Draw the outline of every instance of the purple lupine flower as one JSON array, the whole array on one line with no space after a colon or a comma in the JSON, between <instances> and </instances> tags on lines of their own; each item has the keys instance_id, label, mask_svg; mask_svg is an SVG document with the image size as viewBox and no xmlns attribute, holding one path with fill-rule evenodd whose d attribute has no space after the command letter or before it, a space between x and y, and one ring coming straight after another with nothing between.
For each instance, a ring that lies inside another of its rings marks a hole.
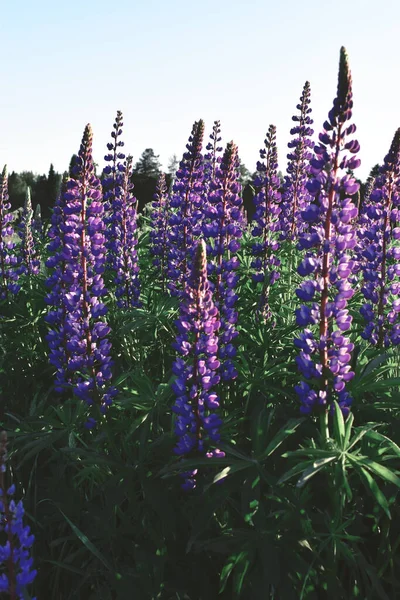
<instances>
[{"instance_id":1,"label":"purple lupine flower","mask_svg":"<svg viewBox=\"0 0 400 600\"><path fill-rule=\"evenodd\" d=\"M139 269L137 250L137 201L132 192L133 186L131 180L133 164L132 157L128 156L126 160L119 168L122 178L119 185L120 191L114 199L111 211L111 234L107 244L112 260L113 273L115 274L114 281L116 287L115 291L118 307L123 308L140 307L140 292Z\"/></svg>"},{"instance_id":2,"label":"purple lupine flower","mask_svg":"<svg viewBox=\"0 0 400 600\"><path fill-rule=\"evenodd\" d=\"M300 234L299 248L305 251L303 259L298 268L298 273L305 279L296 292L299 298L305 303L296 312L297 325L305 328L303 333L294 342L301 351L296 361L300 372L309 383L302 381L296 389L302 405L301 410L305 415L316 409L325 415L336 399L345 415L350 411L351 398L346 389L346 384L354 375L350 368L351 353L354 346L344 333L350 329L352 319L347 308L347 302L353 296L352 275L356 263L351 255L356 243L355 229L352 223L357 218L357 209L350 197L358 191L359 185L345 170L358 168L360 161L355 156L359 149L358 141L348 139L356 130L355 124L347 124L352 115L352 82L346 50L342 47L340 55L339 77L337 94L322 133L318 136L321 143L314 148L315 156L311 161L311 170L313 177L306 185L314 201L300 214L308 225L307 232Z\"/></svg>"},{"instance_id":3,"label":"purple lupine flower","mask_svg":"<svg viewBox=\"0 0 400 600\"><path fill-rule=\"evenodd\" d=\"M18 229L18 234L21 240L20 251L21 254L20 259L21 263L18 270L20 274L37 275L40 270L40 261L35 244L33 232L33 213L30 188L27 186L26 196L21 219Z\"/></svg>"},{"instance_id":4,"label":"purple lupine flower","mask_svg":"<svg viewBox=\"0 0 400 600\"><path fill-rule=\"evenodd\" d=\"M52 214L50 227L48 232L49 242L47 248L49 255L46 264L51 273L45 282L49 290L44 300L50 308L45 318L50 327L46 339L49 345L49 362L56 368L55 381L55 391L59 393L66 391L72 382L73 374L68 372L68 365L70 353L67 348L68 335L65 327L67 308L64 302L64 297L68 290L70 279L67 275L67 268L70 256L70 252L67 247L68 234L72 230L66 225L67 217L64 209L67 178L62 180L61 193L56 199Z\"/></svg>"},{"instance_id":5,"label":"purple lupine flower","mask_svg":"<svg viewBox=\"0 0 400 600\"><path fill-rule=\"evenodd\" d=\"M177 397L173 410L176 415L175 430L178 440L174 452L180 456L188 456L197 452L204 453L209 445L217 444L220 439L220 429L222 422L216 411L219 406L219 399L213 388L221 381L218 372L220 364L218 358L218 331L220 324L217 308L214 304L207 277L207 268L206 245L202 240L197 246L190 278L182 296L179 317L176 323L178 334L173 346L179 355L173 365L173 372L177 376L172 388ZM185 482L182 487L186 490L192 489L196 486L195 471L184 473ZM206 456L224 456L220 450L207 451Z\"/></svg>"},{"instance_id":6,"label":"purple lupine flower","mask_svg":"<svg viewBox=\"0 0 400 600\"><path fill-rule=\"evenodd\" d=\"M191 135L186 146L187 150L184 154L177 171L170 203L172 211L169 223L169 253L168 272L169 280L168 287L173 295L181 296L190 276L195 240L199 232L199 227L203 215L202 206L204 201L203 164L202 147L204 132L204 122L200 120L194 123Z\"/></svg>"},{"instance_id":7,"label":"purple lupine flower","mask_svg":"<svg viewBox=\"0 0 400 600\"><path fill-rule=\"evenodd\" d=\"M213 282L214 300L221 317L219 355L221 362L221 376L225 381L233 379L238 375L233 360L236 353L236 349L232 342L238 334L235 327L237 320L237 312L234 307L237 300L235 290L239 277L235 272L239 266L239 261L236 255L239 249L244 226L241 208L239 161L237 146L231 141L227 146L219 166L216 167L214 178L211 183L202 231L205 238L208 242L207 248L209 257L208 272Z\"/></svg>"},{"instance_id":8,"label":"purple lupine flower","mask_svg":"<svg viewBox=\"0 0 400 600\"><path fill-rule=\"evenodd\" d=\"M125 158L125 154L119 150L125 144L120 139L123 124L121 111L117 111L117 115L111 135L113 141L107 144L109 153L104 157L108 164L104 169L102 183L105 203L107 248L107 267L112 276L117 300L117 305L121 308L140 307L139 297L140 295L139 270L136 246L137 242L137 215L136 206L137 202L132 192L133 186L131 182L132 168L132 157Z\"/></svg>"},{"instance_id":9,"label":"purple lupine flower","mask_svg":"<svg viewBox=\"0 0 400 600\"><path fill-rule=\"evenodd\" d=\"M166 287L166 273L168 258L168 233L169 211L169 198L165 175L164 173L161 173L158 179L153 203L152 204L150 240L150 252L153 257L153 264L160 274L162 290L165 291Z\"/></svg>"},{"instance_id":10,"label":"purple lupine flower","mask_svg":"<svg viewBox=\"0 0 400 600\"><path fill-rule=\"evenodd\" d=\"M291 129L290 134L295 137L287 144L291 152L287 155L288 160L287 171L283 187L281 207L281 224L283 236L292 240L297 239L299 227L305 225L300 216L301 211L305 210L310 202L311 197L306 187L309 171L309 162L312 157L311 149L313 145L311 138L314 132L311 126L314 122L310 116L311 111L310 104L310 83L306 81L297 108L301 114L291 117L297 124Z\"/></svg>"},{"instance_id":11,"label":"purple lupine flower","mask_svg":"<svg viewBox=\"0 0 400 600\"><path fill-rule=\"evenodd\" d=\"M398 243L400 236L400 127L395 134L390 148L374 184L374 188L367 197L363 208L359 236L360 265L363 277L362 292L366 301L360 311L366 323L362 336L373 344L386 347L400 343L400 249Z\"/></svg>"},{"instance_id":12,"label":"purple lupine flower","mask_svg":"<svg viewBox=\"0 0 400 600\"><path fill-rule=\"evenodd\" d=\"M16 502L14 498L15 492L15 485L7 486L5 480L7 453L7 433L3 430L0 434L0 530L4 535L5 543L0 545L0 566L1 570L0 579L0 593L7 593L10 600L23 600L26 596L26 587L32 583L38 572L33 568L33 559L30 554L34 542L34 538L28 525L24 525L24 509L22 501Z\"/></svg>"},{"instance_id":13,"label":"purple lupine flower","mask_svg":"<svg viewBox=\"0 0 400 600\"><path fill-rule=\"evenodd\" d=\"M281 264L275 253L279 249L276 233L281 227L279 217L281 210L280 206L281 196L279 191L280 181L277 174L278 166L276 139L276 129L275 125L270 125L265 140L265 148L260 150L261 161L257 162L257 175L254 182L258 192L254 198L256 209L254 216L254 225L251 234L259 240L252 247L254 259L251 266L257 271L253 275L253 281L262 283L262 289L258 309L258 313L266 319L271 315L268 301L270 287L280 278L277 269Z\"/></svg>"},{"instance_id":14,"label":"purple lupine flower","mask_svg":"<svg viewBox=\"0 0 400 600\"><path fill-rule=\"evenodd\" d=\"M20 288L18 284L18 259L15 253L14 230L12 224L14 217L10 211L11 207L8 195L8 186L7 167L4 166L0 179L0 300L5 300L10 294L16 294Z\"/></svg>"},{"instance_id":15,"label":"purple lupine flower","mask_svg":"<svg viewBox=\"0 0 400 600\"><path fill-rule=\"evenodd\" d=\"M103 214L105 209L102 200L100 181L95 177L92 153L92 131L90 125L86 126L78 156L72 170L72 178L67 181L63 199L64 222L61 227L64 233L61 255L65 262L62 278L67 285L63 287L62 306L64 312L63 337L68 360L66 376L67 381L72 378L73 388L75 395L85 401L89 407L95 406L104 416L116 393L116 389L109 386L112 375L110 353L111 345L107 339L110 329L104 319L107 309L102 300L106 292L102 276L105 268L106 255ZM96 424L96 419L91 415L85 425L90 428Z\"/></svg>"},{"instance_id":16,"label":"purple lupine flower","mask_svg":"<svg viewBox=\"0 0 400 600\"><path fill-rule=\"evenodd\" d=\"M216 170L221 161L221 154L223 147L219 145L221 141L220 132L221 134L220 121L214 121L212 132L209 137L211 141L206 146L207 151L204 155L204 181L206 189L206 192L209 192L211 183L215 180Z\"/></svg>"}]
</instances>

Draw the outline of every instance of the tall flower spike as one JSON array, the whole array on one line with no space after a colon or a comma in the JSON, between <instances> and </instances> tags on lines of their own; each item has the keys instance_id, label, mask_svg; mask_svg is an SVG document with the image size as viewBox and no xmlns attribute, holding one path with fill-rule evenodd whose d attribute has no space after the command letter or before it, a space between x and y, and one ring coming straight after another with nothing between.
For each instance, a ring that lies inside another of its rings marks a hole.
<instances>
[{"instance_id":1,"label":"tall flower spike","mask_svg":"<svg viewBox=\"0 0 400 600\"><path fill-rule=\"evenodd\" d=\"M204 178L207 191L209 191L210 184L215 180L216 170L221 161L220 153L223 151L223 147L219 145L222 139L220 135L221 131L220 125L220 121L214 121L212 133L209 135L211 141L206 146L207 153L204 156Z\"/></svg>"},{"instance_id":2,"label":"tall flower spike","mask_svg":"<svg viewBox=\"0 0 400 600\"><path fill-rule=\"evenodd\" d=\"M37 275L40 270L40 262L35 245L33 233L33 213L30 188L27 186L26 197L18 233L21 240L21 264L19 270L19 274Z\"/></svg>"},{"instance_id":3,"label":"tall flower spike","mask_svg":"<svg viewBox=\"0 0 400 600\"><path fill-rule=\"evenodd\" d=\"M204 453L207 445L217 443L220 439L220 428L222 421L215 411L219 406L219 399L213 389L219 382L220 378L217 372L220 364L217 358L218 348L218 339L217 334L220 324L217 308L214 304L207 277L206 244L202 241L198 243L188 284L184 291L181 303L179 318L176 322L178 334L173 346L179 355L173 365L173 372L177 376L172 388L176 396L176 401L173 410L176 414L175 431L178 441L174 452L180 456L191 455L197 452ZM186 490L193 489L196 485L195 475L197 471L184 472L185 481L182 487ZM225 455L216 448L206 453L208 457Z\"/></svg>"},{"instance_id":4,"label":"tall flower spike","mask_svg":"<svg viewBox=\"0 0 400 600\"><path fill-rule=\"evenodd\" d=\"M311 126L314 122L310 116L311 111L310 104L310 83L306 82L297 108L301 114L291 117L297 124L291 129L290 134L295 137L287 144L291 151L287 156L288 160L287 171L283 188L281 208L282 208L281 223L283 232L283 236L293 240L297 239L299 226L305 226L300 217L300 212L306 208L310 202L311 196L306 188L309 172L309 162L312 157L311 149L313 145L311 138L314 132Z\"/></svg>"},{"instance_id":5,"label":"tall flower spike","mask_svg":"<svg viewBox=\"0 0 400 600\"><path fill-rule=\"evenodd\" d=\"M107 244L114 281L118 307L126 309L140 306L139 298L140 294L139 269L137 251L137 222L136 199L132 192L134 186L131 181L132 171L132 157L128 156L124 162L118 162L118 171L116 175L116 185L110 210L109 221L108 240ZM120 161L123 155L119 152Z\"/></svg>"},{"instance_id":6,"label":"tall flower spike","mask_svg":"<svg viewBox=\"0 0 400 600\"><path fill-rule=\"evenodd\" d=\"M153 210L151 214L150 251L153 257L153 264L156 268L161 280L162 291L166 290L166 274L168 255L168 232L169 210L169 200L168 191L166 183L165 174L161 173L158 180L152 206Z\"/></svg>"},{"instance_id":7,"label":"tall flower spike","mask_svg":"<svg viewBox=\"0 0 400 600\"><path fill-rule=\"evenodd\" d=\"M136 231L137 227L136 200L132 192L134 186L131 182L132 168L132 158L125 159L125 155L120 149L125 145L121 139L123 123L122 111L118 111L111 134L112 141L107 144L108 153L104 158L107 164L103 170L102 180L103 196L105 203L105 215L107 246L107 272L110 277L109 287L115 290L117 305L121 308L129 308L139 306L140 289L138 271L139 271L136 246L137 242Z\"/></svg>"},{"instance_id":8,"label":"tall flower spike","mask_svg":"<svg viewBox=\"0 0 400 600\"><path fill-rule=\"evenodd\" d=\"M333 400L337 400L344 414L349 413L351 398L346 390L346 384L354 375L349 364L354 345L343 334L350 329L352 319L347 308L347 302L353 296L352 275L355 268L355 261L352 255L357 240L353 222L357 216L357 209L350 197L358 192L359 184L345 171L357 168L361 162L355 156L360 149L357 140L347 140L356 130L355 124L347 124L352 115L352 82L346 50L342 47L340 55L339 77L337 94L322 133L318 136L321 143L314 148L315 156L311 161L312 177L306 187L315 200L301 214L308 228L306 233L300 235L299 248L306 252L297 272L305 279L295 293L304 304L295 312L298 326L307 327L294 344L301 350L297 360L298 367L305 380L296 389L302 405L301 409L304 414L316 409L322 411L326 424L327 411L333 404Z\"/></svg>"},{"instance_id":9,"label":"tall flower spike","mask_svg":"<svg viewBox=\"0 0 400 600\"><path fill-rule=\"evenodd\" d=\"M373 344L387 347L391 344L400 345L400 250L398 243L400 236L400 128L395 134L389 151L385 158L374 187L366 201L363 212L359 235L361 242L361 250L360 263L363 276L363 284L362 291L366 302L361 309L361 313L367 323L362 336Z\"/></svg>"},{"instance_id":10,"label":"tall flower spike","mask_svg":"<svg viewBox=\"0 0 400 600\"><path fill-rule=\"evenodd\" d=\"M168 287L173 295L181 296L189 279L196 237L199 233L199 227L203 214L202 206L204 201L203 164L202 148L204 133L204 122L200 120L194 123L191 134L178 170L176 174L170 205L173 210L170 218L169 241L169 259L168 270L169 280Z\"/></svg>"},{"instance_id":11,"label":"tall flower spike","mask_svg":"<svg viewBox=\"0 0 400 600\"><path fill-rule=\"evenodd\" d=\"M269 126L265 141L265 148L260 150L260 157L262 161L257 161L257 175L254 182L258 192L254 198L256 209L254 216L254 225L251 234L259 240L252 247L254 259L251 266L257 271L253 275L253 281L262 283L262 288L257 312L266 319L270 317L269 298L269 290L279 277L279 273L277 269L281 264L275 253L279 247L277 239L277 233L280 229L279 215L281 211L280 207L281 195L279 191L280 181L277 175L278 165L276 138L276 128L273 124Z\"/></svg>"},{"instance_id":12,"label":"tall flower spike","mask_svg":"<svg viewBox=\"0 0 400 600\"><path fill-rule=\"evenodd\" d=\"M233 360L236 354L236 348L232 342L238 334L235 328L237 320L237 312L234 307L237 300L235 290L239 277L235 272L239 266L239 261L236 255L239 249L244 227L243 215L241 211L242 200L240 196L238 147L231 141L227 146L219 165L216 169L210 192L208 196L208 204L202 229L204 237L208 240L208 251L209 259L208 272L213 283L214 300L221 316L219 355L221 362L221 375L224 380L234 379L237 375Z\"/></svg>"},{"instance_id":13,"label":"tall flower spike","mask_svg":"<svg viewBox=\"0 0 400 600\"><path fill-rule=\"evenodd\" d=\"M22 600L27 597L26 592L26 586L32 584L38 572L32 568L33 562L30 552L35 538L30 531L30 527L23 524L24 510L22 501L16 503L14 499L15 491L15 485L7 486L5 480L7 453L7 433L3 430L0 434L0 514L1 518L0 531L4 533L5 543L0 546L0 593L7 593L10 600Z\"/></svg>"},{"instance_id":14,"label":"tall flower spike","mask_svg":"<svg viewBox=\"0 0 400 600\"><path fill-rule=\"evenodd\" d=\"M18 292L20 288L18 284L18 270L17 266L18 260L15 252L14 231L12 224L14 217L11 211L11 206L8 195L8 186L7 167L4 166L0 179L0 300L6 299L9 295L9 293L14 294Z\"/></svg>"},{"instance_id":15,"label":"tall flower spike","mask_svg":"<svg viewBox=\"0 0 400 600\"><path fill-rule=\"evenodd\" d=\"M69 287L65 287L62 300L65 315L64 332L66 339L65 349L68 354L66 380L72 377L74 394L85 401L89 407L97 406L97 411L104 415L117 391L109 385L112 376L110 352L111 346L107 338L110 330L103 318L108 310L101 299L106 293L102 275L104 271L106 256L103 215L104 209L99 181L94 174L94 165L92 155L92 131L89 124L85 129L79 153L72 170L72 177L67 183L63 199L65 215L63 245L63 253L66 263L62 277ZM97 423L92 410L85 426L91 428Z\"/></svg>"}]
</instances>

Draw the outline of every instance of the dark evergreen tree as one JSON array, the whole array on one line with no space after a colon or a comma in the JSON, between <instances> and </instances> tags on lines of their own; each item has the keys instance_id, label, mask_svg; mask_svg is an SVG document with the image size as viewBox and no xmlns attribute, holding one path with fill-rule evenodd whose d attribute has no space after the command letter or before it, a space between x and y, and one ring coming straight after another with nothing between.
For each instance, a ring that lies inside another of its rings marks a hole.
<instances>
[{"instance_id":1,"label":"dark evergreen tree","mask_svg":"<svg viewBox=\"0 0 400 600\"><path fill-rule=\"evenodd\" d=\"M161 165L159 161L159 155L155 155L153 148L148 148L143 151L141 156L135 166L134 172L137 174L142 175L149 177L158 178L161 171Z\"/></svg>"}]
</instances>

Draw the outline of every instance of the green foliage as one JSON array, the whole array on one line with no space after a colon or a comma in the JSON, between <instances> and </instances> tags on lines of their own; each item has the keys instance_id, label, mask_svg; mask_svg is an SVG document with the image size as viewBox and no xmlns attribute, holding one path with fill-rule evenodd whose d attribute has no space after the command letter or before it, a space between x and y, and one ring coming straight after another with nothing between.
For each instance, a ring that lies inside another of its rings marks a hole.
<instances>
[{"instance_id":1,"label":"green foliage","mask_svg":"<svg viewBox=\"0 0 400 600\"><path fill-rule=\"evenodd\" d=\"M114 297L109 298L109 320L112 330L115 382L121 392L100 428L92 433L84 429L83 405L67 394L62 399L52 391L52 369L47 359L44 274L27 281L15 301L2 304L0 327L0 378L2 402L1 424L9 433L11 452L10 463L17 485L26 492L24 502L36 540L34 550L39 573L35 586L36 597L63 600L188 600L231 599L312 600L347 599L386 600L400 597L399 565L400 519L398 496L400 486L399 355L395 350L383 352L370 347L361 339L357 325L354 331L356 377L352 380L353 412L345 422L339 409L327 418L301 418L293 388L299 379L294 363L296 255L284 245L282 278L269 295L273 319L266 324L256 319L257 289L251 281L248 253L251 237L246 235L242 246L239 296L238 379L226 389L221 389L224 458L212 460L202 457L180 460L174 455L172 370L177 301L163 294L148 254L147 218L143 216L138 247L141 266L142 308L123 312L117 310ZM198 487L190 494L181 492L179 474L189 468L199 468ZM360 298L355 296L352 309L356 324Z\"/></svg>"}]
</instances>

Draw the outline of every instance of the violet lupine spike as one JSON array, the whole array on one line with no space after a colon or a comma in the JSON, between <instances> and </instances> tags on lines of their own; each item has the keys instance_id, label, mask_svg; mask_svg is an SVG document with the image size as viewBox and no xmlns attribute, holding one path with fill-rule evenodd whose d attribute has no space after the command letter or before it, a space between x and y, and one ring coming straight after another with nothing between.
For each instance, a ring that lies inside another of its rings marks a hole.
<instances>
[{"instance_id":1,"label":"violet lupine spike","mask_svg":"<svg viewBox=\"0 0 400 600\"><path fill-rule=\"evenodd\" d=\"M20 266L18 270L19 274L36 275L40 272L40 260L35 247L35 242L33 232L33 213L30 188L27 186L26 196L21 219L18 229L18 234L21 240L20 250L21 254L20 258L21 262Z\"/></svg>"},{"instance_id":2,"label":"violet lupine spike","mask_svg":"<svg viewBox=\"0 0 400 600\"><path fill-rule=\"evenodd\" d=\"M276 140L276 129L275 125L270 125L265 140L265 148L260 150L261 161L257 161L257 175L254 182L258 192L254 198L256 209L254 216L254 225L251 234L259 240L253 244L252 250L254 258L251 265L256 271L253 275L253 281L263 283L258 308L258 313L266 319L270 317L269 298L269 289L279 278L279 270L280 262L275 253L279 247L277 233L281 228L279 217L281 210L280 205L281 199L279 178L277 174L278 166L278 160Z\"/></svg>"},{"instance_id":3,"label":"violet lupine spike","mask_svg":"<svg viewBox=\"0 0 400 600\"><path fill-rule=\"evenodd\" d=\"M345 170L358 168L360 161L355 156L360 149L357 140L347 140L356 130L355 124L347 124L352 115L352 82L346 50L342 47L340 55L339 78L337 94L322 133L318 136L321 143L314 148L315 156L311 161L311 171L313 175L307 186L314 199L307 209L302 212L302 217L308 225L308 230L300 236L298 248L306 252L297 272L305 279L295 293L304 304L296 312L297 325L306 328L294 342L301 352L296 360L299 370L305 379L296 388L301 404L301 411L306 414L316 410L326 416L328 410L333 408L333 401L337 400L344 415L348 414L352 400L346 389L346 384L354 375L350 367L351 353L354 347L345 333L350 329L352 319L347 308L347 302L353 296L352 277L355 265L352 254L356 244L356 234L353 222L357 216L357 209L350 197L358 192L359 184Z\"/></svg>"},{"instance_id":4,"label":"violet lupine spike","mask_svg":"<svg viewBox=\"0 0 400 600\"><path fill-rule=\"evenodd\" d=\"M220 153L223 151L223 147L219 145L222 139L220 135L221 131L219 119L218 121L214 121L212 132L209 137L211 141L206 146L207 151L204 156L204 178L207 191L209 191L210 184L215 180L216 170L221 161Z\"/></svg>"},{"instance_id":5,"label":"violet lupine spike","mask_svg":"<svg viewBox=\"0 0 400 600\"><path fill-rule=\"evenodd\" d=\"M160 274L162 290L166 291L166 275L168 260L168 224L170 216L169 211L169 199L168 190L166 182L165 174L161 173L158 179L154 200L152 204L150 240L150 251L153 258L153 264L157 269Z\"/></svg>"},{"instance_id":6,"label":"violet lupine spike","mask_svg":"<svg viewBox=\"0 0 400 600\"><path fill-rule=\"evenodd\" d=\"M197 246L190 278L182 296L179 317L176 323L178 334L173 346L179 355L173 365L173 372L177 376L172 388L177 397L173 409L176 415L175 430L178 440L174 452L180 456L189 456L204 452L209 457L221 457L225 454L217 449L206 452L207 446L216 444L220 439L220 429L222 422L216 411L219 406L219 399L214 390L220 380L218 373L220 364L218 358L218 331L220 324L217 308L214 303L207 276L206 244L201 240ZM197 486L195 477L197 470L183 473L185 481L182 487L187 491Z\"/></svg>"},{"instance_id":7,"label":"violet lupine spike","mask_svg":"<svg viewBox=\"0 0 400 600\"><path fill-rule=\"evenodd\" d=\"M172 212L169 223L169 253L168 274L169 278L168 287L172 295L180 296L184 289L190 276L192 258L196 236L199 234L199 229L203 215L204 189L204 180L202 148L204 133L204 122L200 120L194 123L185 152L179 166L173 188L170 204Z\"/></svg>"},{"instance_id":8,"label":"violet lupine spike","mask_svg":"<svg viewBox=\"0 0 400 600\"><path fill-rule=\"evenodd\" d=\"M367 323L361 336L375 345L387 347L400 344L400 249L398 243L400 236L400 128L395 134L389 151L375 181L375 185L364 206L363 217L359 233L361 244L360 264L363 277L362 292L366 301L361 309L361 313Z\"/></svg>"},{"instance_id":9,"label":"violet lupine spike","mask_svg":"<svg viewBox=\"0 0 400 600\"><path fill-rule=\"evenodd\" d=\"M78 156L72 170L72 178L68 180L63 198L65 215L63 256L67 260L62 278L68 285L63 296L63 306L65 310L64 331L67 337L65 348L68 353L68 361L66 379L73 377L73 390L75 395L86 402L91 411L85 426L93 428L96 423L92 408L97 406L97 411L104 416L117 391L109 385L112 376L110 352L111 346L107 338L110 329L103 318L108 311L101 299L106 293L102 275L105 268L106 255L103 215L104 211L100 182L95 175L92 154L92 131L89 124L85 129Z\"/></svg>"},{"instance_id":10,"label":"violet lupine spike","mask_svg":"<svg viewBox=\"0 0 400 600\"><path fill-rule=\"evenodd\" d=\"M313 146L311 138L314 132L311 126L314 122L310 116L312 110L310 106L310 83L306 81L297 108L300 114L292 117L293 121L299 123L291 129L290 134L295 137L287 144L291 152L287 155L288 160L287 171L283 187L281 207L281 224L283 237L296 240L298 235L299 227L304 226L299 213L306 208L310 202L311 197L306 187L309 174L309 162L313 155L311 150Z\"/></svg>"},{"instance_id":11,"label":"violet lupine spike","mask_svg":"<svg viewBox=\"0 0 400 600\"><path fill-rule=\"evenodd\" d=\"M71 250L68 245L68 234L73 230L67 224L68 216L65 212L65 195L68 178L66 176L62 182L60 195L56 199L51 218L50 227L48 232L49 242L47 248L49 255L46 264L51 273L45 282L49 290L45 298L45 302L50 308L45 318L50 327L46 339L50 347L49 362L56 368L55 379L55 392L60 393L64 392L71 386L74 374L67 371L70 354L67 348L68 334L65 326L66 322L67 309L64 299L69 287L71 279L67 270L71 256Z\"/></svg>"},{"instance_id":12,"label":"violet lupine spike","mask_svg":"<svg viewBox=\"0 0 400 600\"><path fill-rule=\"evenodd\" d=\"M7 486L5 480L7 453L7 433L3 430L0 434L0 528L6 542L0 546L0 595L6 593L9 600L22 600L27 597L26 587L32 583L38 572L33 568L33 559L30 554L35 539L28 525L24 525L24 509L22 501L16 502L14 498L15 494L15 485Z\"/></svg>"},{"instance_id":13,"label":"violet lupine spike","mask_svg":"<svg viewBox=\"0 0 400 600\"><path fill-rule=\"evenodd\" d=\"M11 211L11 205L9 201L8 190L8 183L7 166L5 165L0 176L0 301L8 298L10 293L15 294L19 291L20 287L18 283L18 259L15 253L14 232L13 224L14 217Z\"/></svg>"},{"instance_id":14,"label":"violet lupine spike","mask_svg":"<svg viewBox=\"0 0 400 600\"><path fill-rule=\"evenodd\" d=\"M236 348L232 342L238 335L235 326L238 314L234 307L238 297L235 290L239 277L235 272L239 266L239 261L236 255L240 247L240 239L243 234L244 224L243 215L241 211L242 201L240 194L239 169L240 164L237 146L231 141L227 146L220 163L217 167L208 198L208 204L202 229L204 237L208 242L207 248L209 257L208 272L213 282L213 290L214 300L221 317L219 356L221 363L221 376L223 380L228 381L237 378L237 373L233 360L236 354Z\"/></svg>"},{"instance_id":15,"label":"violet lupine spike","mask_svg":"<svg viewBox=\"0 0 400 600\"><path fill-rule=\"evenodd\" d=\"M132 157L128 156L124 163L118 163L118 174L117 179L118 189L115 193L111 208L110 221L110 234L107 245L111 259L112 271L114 275L115 292L118 307L127 309L140 306L140 292L139 269L137 250L137 213L136 209L137 201L132 192L133 186L131 179L133 166Z\"/></svg>"},{"instance_id":16,"label":"violet lupine spike","mask_svg":"<svg viewBox=\"0 0 400 600\"><path fill-rule=\"evenodd\" d=\"M136 245L137 241L137 226L136 199L132 193L133 185L130 180L132 173L132 158L128 157L125 161L125 154L119 150L125 144L120 138L122 133L123 121L122 111L118 111L111 135L113 141L107 144L109 152L104 158L108 164L104 169L102 183L105 205L105 211L107 259L107 267L115 288L115 292L118 307L127 309L140 306L139 298L140 294L139 270Z\"/></svg>"},{"instance_id":17,"label":"violet lupine spike","mask_svg":"<svg viewBox=\"0 0 400 600\"><path fill-rule=\"evenodd\" d=\"M103 200L105 204L105 210L107 218L112 209L114 198L120 194L121 172L123 173L122 162L125 158L125 154L119 150L125 144L120 138L122 133L123 121L123 116L121 111L117 111L117 115L113 127L111 134L113 141L107 144L108 154L104 155L104 159L108 164L103 168L102 180Z\"/></svg>"}]
</instances>

